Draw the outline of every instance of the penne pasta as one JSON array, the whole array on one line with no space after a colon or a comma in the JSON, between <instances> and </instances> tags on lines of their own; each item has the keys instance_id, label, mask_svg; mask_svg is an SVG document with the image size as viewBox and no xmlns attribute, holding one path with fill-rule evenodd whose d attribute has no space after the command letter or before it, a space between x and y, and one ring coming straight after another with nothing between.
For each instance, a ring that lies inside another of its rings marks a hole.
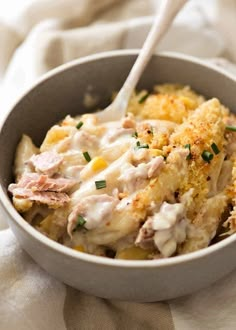
<instances>
[{"instance_id":1,"label":"penne pasta","mask_svg":"<svg viewBox=\"0 0 236 330\"><path fill-rule=\"evenodd\" d=\"M30 137L24 135L17 148L14 167L15 183L9 184L9 191L12 195L14 206L30 224L43 234L56 241L77 251L111 258L144 260L171 257L195 251L209 246L219 231L225 226L228 235L236 232L236 134L232 128L236 123L236 117L215 98L207 100L187 86L171 84L156 85L152 94L144 90L133 94L129 103L126 117L119 121L100 123L95 113L74 117L68 116L49 130L39 149L35 147Z\"/></svg>"}]
</instances>

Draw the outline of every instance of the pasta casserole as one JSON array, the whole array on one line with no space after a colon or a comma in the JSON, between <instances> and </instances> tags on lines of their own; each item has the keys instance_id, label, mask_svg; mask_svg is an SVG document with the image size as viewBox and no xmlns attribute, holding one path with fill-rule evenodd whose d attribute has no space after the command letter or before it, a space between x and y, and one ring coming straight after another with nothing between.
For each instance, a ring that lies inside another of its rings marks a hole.
<instances>
[{"instance_id":1,"label":"pasta casserole","mask_svg":"<svg viewBox=\"0 0 236 330\"><path fill-rule=\"evenodd\" d=\"M69 115L59 123L50 128L39 148L35 146L29 136L24 135L18 145L15 158L14 170L15 182L8 186L15 207L29 223L44 235L66 246L78 251L111 258L145 260L172 257L205 248L216 241L235 232L236 226L236 117L216 98L208 100L194 92L190 87L172 84L162 84L154 87L153 92L142 91L134 93L129 103L126 116L121 121L99 122L96 113L73 117Z\"/></svg>"}]
</instances>

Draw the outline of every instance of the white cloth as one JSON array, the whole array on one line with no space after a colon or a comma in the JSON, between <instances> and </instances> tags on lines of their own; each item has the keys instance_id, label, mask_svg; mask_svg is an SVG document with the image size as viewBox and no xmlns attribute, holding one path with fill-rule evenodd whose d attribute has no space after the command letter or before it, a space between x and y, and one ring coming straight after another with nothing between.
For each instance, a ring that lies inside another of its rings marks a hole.
<instances>
[{"instance_id":1,"label":"white cloth","mask_svg":"<svg viewBox=\"0 0 236 330\"><path fill-rule=\"evenodd\" d=\"M0 256L1 260L0 275L0 291L1 295L0 304L0 330L11 330L16 329L20 330L33 329L47 330L49 329L66 330L63 315L63 309L66 292L65 286L46 274L19 246L10 230L0 230Z\"/></svg>"},{"instance_id":2,"label":"white cloth","mask_svg":"<svg viewBox=\"0 0 236 330\"><path fill-rule=\"evenodd\" d=\"M161 329L192 330L205 329L230 330L235 328L236 320L235 310L236 306L236 271L209 288L195 294L168 302L152 304L140 304L109 301L89 296L67 287L50 276L39 267L34 262L20 247L9 229L4 229L6 225L4 219L0 217L0 330L83 329ZM136 48L141 46L152 20L158 1L148 0L9 0L6 2L0 1L0 83L1 115L6 112L19 95L41 75L47 71L72 59L100 51L127 48ZM227 60L236 61L236 46L233 35L236 28L236 2L232 0L211 0L201 1L192 0L184 9L158 48L159 50L178 51L214 60L218 64L236 74L235 66Z\"/></svg>"}]
</instances>

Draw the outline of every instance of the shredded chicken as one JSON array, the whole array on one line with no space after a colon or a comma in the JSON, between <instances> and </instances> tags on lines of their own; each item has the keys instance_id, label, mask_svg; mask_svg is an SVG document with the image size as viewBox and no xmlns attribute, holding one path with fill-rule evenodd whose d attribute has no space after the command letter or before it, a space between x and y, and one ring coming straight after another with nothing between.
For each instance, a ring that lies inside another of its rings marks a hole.
<instances>
[{"instance_id":1,"label":"shredded chicken","mask_svg":"<svg viewBox=\"0 0 236 330\"><path fill-rule=\"evenodd\" d=\"M67 194L48 191L37 191L33 192L31 189L21 188L15 188L13 191L13 196L15 197L24 199L37 202L40 203L45 204L52 208L57 208L65 206L70 200L69 196Z\"/></svg>"},{"instance_id":2,"label":"shredded chicken","mask_svg":"<svg viewBox=\"0 0 236 330\"><path fill-rule=\"evenodd\" d=\"M164 164L163 157L158 157L152 158L150 162L146 163L147 164L143 163L140 164L136 167L130 164L125 165L123 169L122 168L122 173L118 179L118 180L124 184L124 191L130 192L131 193L142 187L146 180L154 177L158 175L159 170L161 169Z\"/></svg>"},{"instance_id":3,"label":"shredded chicken","mask_svg":"<svg viewBox=\"0 0 236 330\"><path fill-rule=\"evenodd\" d=\"M88 132L81 130L77 131L74 136L71 145L72 143L72 148L83 150L84 150L87 148L91 148L98 147L99 143L99 141L96 136L88 133Z\"/></svg>"},{"instance_id":4,"label":"shredded chicken","mask_svg":"<svg viewBox=\"0 0 236 330\"><path fill-rule=\"evenodd\" d=\"M144 248L148 248L154 243L160 252L162 256L167 257L171 256L176 252L178 244L184 242L186 238L187 225L187 221L184 212L184 205L180 203L171 204L164 202L161 207L159 212L154 214L153 216L150 216L143 226L142 226L136 239L135 244Z\"/></svg>"},{"instance_id":5,"label":"shredded chicken","mask_svg":"<svg viewBox=\"0 0 236 330\"><path fill-rule=\"evenodd\" d=\"M51 176L57 172L60 165L63 161L63 157L55 152L56 151L46 151L42 153L37 155L33 155L29 160L28 163L34 167L36 172L43 173L48 175Z\"/></svg>"},{"instance_id":6,"label":"shredded chicken","mask_svg":"<svg viewBox=\"0 0 236 330\"><path fill-rule=\"evenodd\" d=\"M62 192L66 192L70 190L77 182L76 180L63 178L62 177L52 178L48 177L48 175L44 175L36 173L26 173L21 177L20 181L16 184L10 184L8 190L12 193L14 194L14 189L19 188L23 188L30 189L33 191L31 192L38 191L47 191Z\"/></svg>"}]
</instances>

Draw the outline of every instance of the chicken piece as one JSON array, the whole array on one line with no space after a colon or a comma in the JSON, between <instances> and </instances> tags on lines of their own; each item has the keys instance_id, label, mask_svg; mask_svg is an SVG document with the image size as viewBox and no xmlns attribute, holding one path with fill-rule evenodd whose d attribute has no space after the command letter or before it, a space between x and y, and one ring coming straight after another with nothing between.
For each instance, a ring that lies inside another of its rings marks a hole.
<instances>
[{"instance_id":1,"label":"chicken piece","mask_svg":"<svg viewBox=\"0 0 236 330\"><path fill-rule=\"evenodd\" d=\"M13 191L13 197L16 198L26 199L27 200L36 202L41 204L45 204L49 206L51 208L58 208L66 205L70 200L69 196L65 193L61 193L46 191L40 191L42 192L37 191L33 192L31 189L21 188L15 188ZM17 209L17 205L15 205L16 207Z\"/></svg>"},{"instance_id":2,"label":"chicken piece","mask_svg":"<svg viewBox=\"0 0 236 330\"><path fill-rule=\"evenodd\" d=\"M28 164L33 166L35 169L35 171L41 173L46 174L49 176L51 176L58 172L59 167L63 161L63 157L55 152L56 151L46 151L42 153L37 155L34 155L29 159Z\"/></svg>"},{"instance_id":3,"label":"chicken piece","mask_svg":"<svg viewBox=\"0 0 236 330\"><path fill-rule=\"evenodd\" d=\"M175 253L178 245L184 242L186 238L187 222L185 215L184 205L180 203L171 204L164 202L161 207L160 211L149 217L145 223L141 228L137 237L135 244L143 248L149 248L155 245L158 249L163 257L169 257Z\"/></svg>"},{"instance_id":4,"label":"chicken piece","mask_svg":"<svg viewBox=\"0 0 236 330\"><path fill-rule=\"evenodd\" d=\"M146 249L153 248L154 246L154 240L153 240L155 232L153 228L152 227L152 218L148 218L150 219L146 220L142 227L140 229L136 238L135 243L136 245L142 247L140 248Z\"/></svg>"},{"instance_id":5,"label":"chicken piece","mask_svg":"<svg viewBox=\"0 0 236 330\"><path fill-rule=\"evenodd\" d=\"M47 191L62 192L66 192L70 190L77 182L76 180L72 179L60 178L62 177L55 178L51 178L46 175L41 175L37 173L26 173L21 177L20 181L16 184L10 184L8 190L12 193L14 194L14 189L19 188L23 188L30 189L33 191L31 192L38 191Z\"/></svg>"},{"instance_id":6,"label":"chicken piece","mask_svg":"<svg viewBox=\"0 0 236 330\"><path fill-rule=\"evenodd\" d=\"M72 139L71 144L72 149L77 149L81 150L94 149L98 148L99 142L98 138L94 135L82 130L79 130L79 131L75 133Z\"/></svg>"},{"instance_id":7,"label":"chicken piece","mask_svg":"<svg viewBox=\"0 0 236 330\"><path fill-rule=\"evenodd\" d=\"M130 164L126 164L123 168L122 173L119 177L118 180L123 183L124 187L124 191L130 192L131 193L141 188L147 179L150 179L158 175L158 173L161 168L164 164L163 157L159 156L161 157L158 157L152 158L150 162L146 163L142 163L135 167Z\"/></svg>"},{"instance_id":8,"label":"chicken piece","mask_svg":"<svg viewBox=\"0 0 236 330\"><path fill-rule=\"evenodd\" d=\"M21 177L20 181L16 184L10 184L8 188L9 192L13 195L13 201L16 208L19 212L24 212L29 210L33 206L32 202L36 202L41 204L45 204L52 208L56 208L61 207L67 204L70 200L69 196L64 192L68 191L77 183L76 180L72 180L63 178L50 178L46 175L42 175L35 173L26 173Z\"/></svg>"}]
</instances>

